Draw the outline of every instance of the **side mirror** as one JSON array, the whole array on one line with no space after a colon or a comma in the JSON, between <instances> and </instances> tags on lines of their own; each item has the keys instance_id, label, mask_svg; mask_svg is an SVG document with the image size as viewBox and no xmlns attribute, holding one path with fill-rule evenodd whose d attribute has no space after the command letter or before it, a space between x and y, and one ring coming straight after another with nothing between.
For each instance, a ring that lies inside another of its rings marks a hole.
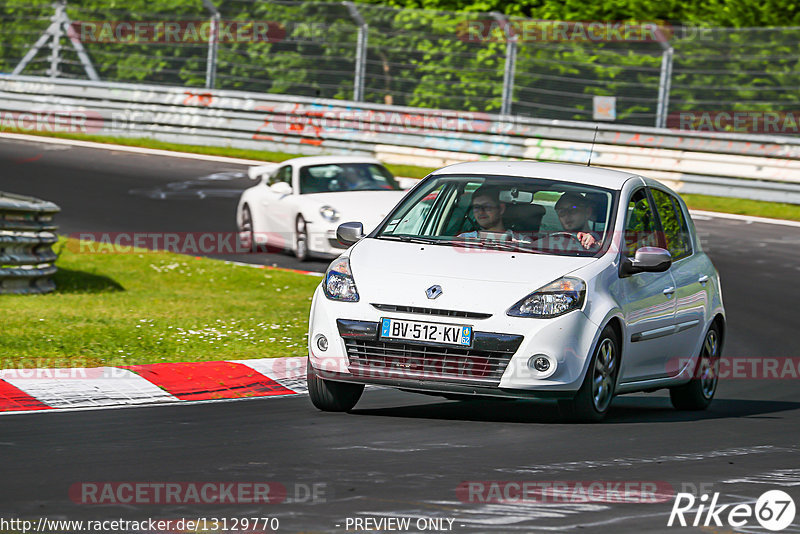
<instances>
[{"instance_id":1,"label":"side mirror","mask_svg":"<svg viewBox=\"0 0 800 534\"><path fill-rule=\"evenodd\" d=\"M292 187L288 183L284 182L277 182L269 186L272 191L278 194L283 195L288 195L292 193Z\"/></svg>"},{"instance_id":2,"label":"side mirror","mask_svg":"<svg viewBox=\"0 0 800 534\"><path fill-rule=\"evenodd\" d=\"M364 237L363 224L359 222L347 222L339 225L336 232L338 242L344 245L349 246L354 244Z\"/></svg>"},{"instance_id":3,"label":"side mirror","mask_svg":"<svg viewBox=\"0 0 800 534\"><path fill-rule=\"evenodd\" d=\"M626 257L622 259L621 271L623 275L629 275L641 272L664 272L670 268L672 261L671 254L665 249L657 247L643 247L636 250L635 256L632 258Z\"/></svg>"}]
</instances>

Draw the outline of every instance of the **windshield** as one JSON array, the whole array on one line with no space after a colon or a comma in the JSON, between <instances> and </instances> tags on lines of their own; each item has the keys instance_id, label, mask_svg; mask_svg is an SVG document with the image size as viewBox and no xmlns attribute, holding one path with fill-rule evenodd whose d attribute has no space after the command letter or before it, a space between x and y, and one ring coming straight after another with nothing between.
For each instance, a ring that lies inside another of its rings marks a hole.
<instances>
[{"instance_id":1,"label":"windshield","mask_svg":"<svg viewBox=\"0 0 800 534\"><path fill-rule=\"evenodd\" d=\"M591 256L599 253L610 239L612 218L617 200L616 191L579 184L544 179L496 176L449 176L432 176L401 203L392 215L376 234L377 238L421 242L440 245L574 256Z\"/></svg>"},{"instance_id":2,"label":"windshield","mask_svg":"<svg viewBox=\"0 0 800 534\"><path fill-rule=\"evenodd\" d=\"M391 173L381 165L368 163L341 163L308 166L300 168L300 194L308 194L330 192L376 190L397 190L401 189Z\"/></svg>"}]
</instances>

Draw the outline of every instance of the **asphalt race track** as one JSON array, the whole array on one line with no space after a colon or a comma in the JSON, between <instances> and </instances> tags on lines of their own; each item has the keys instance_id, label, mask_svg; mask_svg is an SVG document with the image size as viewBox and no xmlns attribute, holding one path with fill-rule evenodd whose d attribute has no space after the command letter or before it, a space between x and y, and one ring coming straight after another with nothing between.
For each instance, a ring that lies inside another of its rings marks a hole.
<instances>
[{"instance_id":1,"label":"asphalt race track","mask_svg":"<svg viewBox=\"0 0 800 534\"><path fill-rule=\"evenodd\" d=\"M454 532L733 532L731 527L667 527L674 492L719 495L718 504L753 503L766 490L783 489L800 505L800 376L774 380L722 379L711 409L698 413L674 411L663 392L616 398L606 423L595 425L563 424L548 402L460 402L379 389L368 391L351 414L326 414L316 411L305 396L188 405L0 416L0 517L101 519L277 517L281 532L347 532L348 519L401 517L445 520L439 526ZM248 186L245 179L198 180L218 172L241 173L243 166L4 140L0 142L0 190L36 196L57 202L63 210L57 219L62 231L232 231L236 191ZM705 247L721 273L728 318L725 358L796 358L800 292L800 228L704 217L696 221ZM70 486L89 482L278 482L287 488L287 500L278 504L85 505L70 500ZM630 481L654 483L669 490L660 502L480 502L480 495L470 502L456 488L469 481L571 482ZM297 268L292 257L282 254L258 254L239 259ZM738 532L769 532L752 519ZM325 262L302 264L302 268L324 269ZM798 520L781 532L800 532ZM317 487L317 499L307 496L311 487Z\"/></svg>"}]
</instances>

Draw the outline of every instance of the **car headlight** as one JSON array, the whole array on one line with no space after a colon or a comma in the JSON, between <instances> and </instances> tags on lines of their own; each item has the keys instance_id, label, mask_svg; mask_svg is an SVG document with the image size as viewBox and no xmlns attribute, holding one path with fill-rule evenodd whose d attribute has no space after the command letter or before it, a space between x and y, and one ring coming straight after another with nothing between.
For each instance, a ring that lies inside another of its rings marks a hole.
<instances>
[{"instance_id":1,"label":"car headlight","mask_svg":"<svg viewBox=\"0 0 800 534\"><path fill-rule=\"evenodd\" d=\"M577 278L563 277L537 290L518 302L507 311L507 315L519 317L550 318L559 316L573 310L580 309L585 299L585 283Z\"/></svg>"},{"instance_id":2,"label":"car headlight","mask_svg":"<svg viewBox=\"0 0 800 534\"><path fill-rule=\"evenodd\" d=\"M326 220L330 222L336 222L339 218L339 213L332 207L327 205L320 208L319 212L322 217Z\"/></svg>"},{"instance_id":3,"label":"car headlight","mask_svg":"<svg viewBox=\"0 0 800 534\"><path fill-rule=\"evenodd\" d=\"M359 297L355 283L352 274L348 257L342 256L332 262L326 272L323 287L324 294L328 299L342 301L355 302L359 301Z\"/></svg>"}]
</instances>

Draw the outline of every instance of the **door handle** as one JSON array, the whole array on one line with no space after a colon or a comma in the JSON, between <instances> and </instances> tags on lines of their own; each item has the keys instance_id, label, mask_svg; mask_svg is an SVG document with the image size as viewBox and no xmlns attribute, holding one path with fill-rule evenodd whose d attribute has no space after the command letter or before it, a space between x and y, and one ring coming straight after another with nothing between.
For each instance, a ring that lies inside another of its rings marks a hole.
<instances>
[{"instance_id":1,"label":"door handle","mask_svg":"<svg viewBox=\"0 0 800 534\"><path fill-rule=\"evenodd\" d=\"M709 277L706 275L702 275L698 280L698 281L701 285L705 285L709 280Z\"/></svg>"},{"instance_id":2,"label":"door handle","mask_svg":"<svg viewBox=\"0 0 800 534\"><path fill-rule=\"evenodd\" d=\"M663 290L663 294L669 297L671 297L675 292L675 288L671 286L669 287L668 287Z\"/></svg>"}]
</instances>

